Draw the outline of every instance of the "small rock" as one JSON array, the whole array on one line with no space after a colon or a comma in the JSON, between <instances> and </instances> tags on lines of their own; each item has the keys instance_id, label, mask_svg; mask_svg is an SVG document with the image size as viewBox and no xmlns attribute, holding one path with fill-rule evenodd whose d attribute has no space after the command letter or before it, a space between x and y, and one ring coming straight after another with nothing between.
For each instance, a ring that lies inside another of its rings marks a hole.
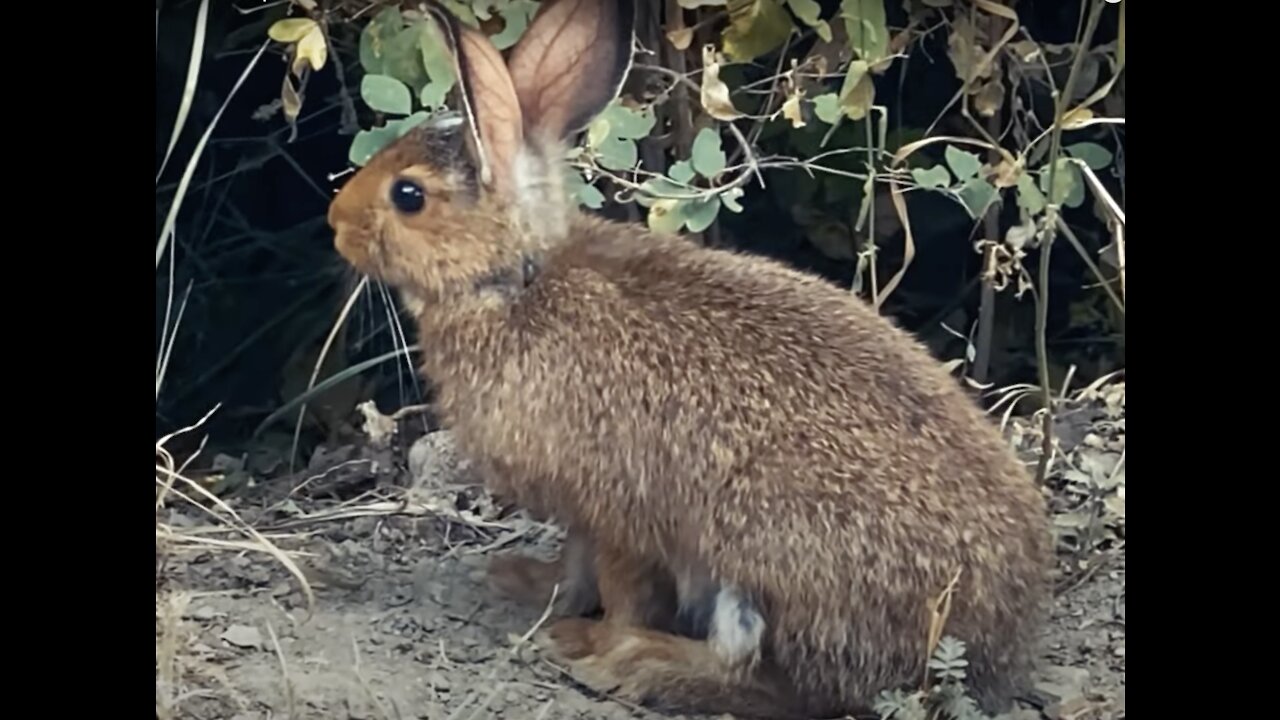
<instances>
[{"instance_id":1,"label":"small rock","mask_svg":"<svg viewBox=\"0 0 1280 720\"><path fill-rule=\"evenodd\" d=\"M1096 714L1096 706L1081 696L1070 700L1048 706L1044 711L1045 716L1051 720L1091 720Z\"/></svg>"},{"instance_id":2,"label":"small rock","mask_svg":"<svg viewBox=\"0 0 1280 720\"><path fill-rule=\"evenodd\" d=\"M1087 669L1061 666L1048 666L1039 673L1039 678L1035 684L1033 692L1039 704L1046 707L1056 704L1062 704L1084 697L1086 686L1089 680L1089 673Z\"/></svg>"},{"instance_id":3,"label":"small rock","mask_svg":"<svg viewBox=\"0 0 1280 720\"><path fill-rule=\"evenodd\" d=\"M263 644L261 633L256 627L244 625L232 625L219 638L236 647L251 649L260 649Z\"/></svg>"},{"instance_id":4,"label":"small rock","mask_svg":"<svg viewBox=\"0 0 1280 720\"><path fill-rule=\"evenodd\" d=\"M198 620L210 620L215 618L218 614L216 610L210 606L206 605L202 605L189 613L188 617Z\"/></svg>"},{"instance_id":5,"label":"small rock","mask_svg":"<svg viewBox=\"0 0 1280 720\"><path fill-rule=\"evenodd\" d=\"M431 671L428 676L428 683L438 691L444 693L448 693L451 688L451 684L447 676L438 671Z\"/></svg>"}]
</instances>

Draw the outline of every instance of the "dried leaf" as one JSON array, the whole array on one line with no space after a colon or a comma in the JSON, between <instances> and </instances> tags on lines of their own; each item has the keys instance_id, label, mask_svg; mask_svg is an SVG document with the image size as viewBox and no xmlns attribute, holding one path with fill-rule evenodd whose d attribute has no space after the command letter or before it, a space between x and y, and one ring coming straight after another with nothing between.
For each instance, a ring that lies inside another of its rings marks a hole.
<instances>
[{"instance_id":1,"label":"dried leaf","mask_svg":"<svg viewBox=\"0 0 1280 720\"><path fill-rule=\"evenodd\" d=\"M974 80L991 78L994 68L994 63L979 66L987 51L978 43L976 28L968 16L962 15L955 20L948 38L948 57L952 62L957 78L966 83Z\"/></svg>"},{"instance_id":2,"label":"dried leaf","mask_svg":"<svg viewBox=\"0 0 1280 720\"><path fill-rule=\"evenodd\" d=\"M300 63L305 62L309 63L313 71L318 71L326 65L328 50L326 40L322 29L317 25L314 29L301 39L296 46L296 53L293 70L295 74L300 74Z\"/></svg>"},{"instance_id":3,"label":"dried leaf","mask_svg":"<svg viewBox=\"0 0 1280 720\"><path fill-rule=\"evenodd\" d=\"M975 108L980 116L988 118L995 116L1000 110L1003 104L1005 96L1005 88L999 77L999 75L979 85L974 95L973 103Z\"/></svg>"},{"instance_id":4,"label":"dried leaf","mask_svg":"<svg viewBox=\"0 0 1280 720\"><path fill-rule=\"evenodd\" d=\"M269 37L277 42L286 43L296 43L318 27L317 23L309 18L286 18L273 23L268 30Z\"/></svg>"},{"instance_id":5,"label":"dried leaf","mask_svg":"<svg viewBox=\"0 0 1280 720\"><path fill-rule=\"evenodd\" d=\"M712 45L706 45L702 52L704 66L700 94L700 102L709 115L718 120L729 121L742 117L742 113L736 110L731 101L729 87L719 78L720 64Z\"/></svg>"},{"instance_id":6,"label":"dried leaf","mask_svg":"<svg viewBox=\"0 0 1280 720\"><path fill-rule=\"evenodd\" d=\"M686 27L670 31L666 33L666 37L677 50L685 51L690 46L694 36L694 28Z\"/></svg>"},{"instance_id":7,"label":"dried leaf","mask_svg":"<svg viewBox=\"0 0 1280 720\"><path fill-rule=\"evenodd\" d=\"M992 175L993 184L998 188L1004 188L1013 187L1019 180L1023 173L1022 166L1016 162L1011 162L1006 159L1000 161L994 169Z\"/></svg>"},{"instance_id":8,"label":"dried leaf","mask_svg":"<svg viewBox=\"0 0 1280 720\"><path fill-rule=\"evenodd\" d=\"M731 23L724 33L723 46L726 55L736 61L748 61L777 49L786 41L793 29L791 17L777 0L728 0L727 7Z\"/></svg>"},{"instance_id":9,"label":"dried leaf","mask_svg":"<svg viewBox=\"0 0 1280 720\"><path fill-rule=\"evenodd\" d=\"M801 104L802 92L797 90L788 96L781 109L782 115L789 120L794 128L800 128L806 125Z\"/></svg>"},{"instance_id":10,"label":"dried leaf","mask_svg":"<svg viewBox=\"0 0 1280 720\"><path fill-rule=\"evenodd\" d=\"M655 232L670 234L677 233L684 222L683 208L679 199L655 199L650 206L647 218L647 225Z\"/></svg>"},{"instance_id":11,"label":"dried leaf","mask_svg":"<svg viewBox=\"0 0 1280 720\"><path fill-rule=\"evenodd\" d=\"M317 4L315 0L291 0L294 4L298 5L308 12L313 11L317 9Z\"/></svg>"},{"instance_id":12,"label":"dried leaf","mask_svg":"<svg viewBox=\"0 0 1280 720\"><path fill-rule=\"evenodd\" d=\"M687 9L696 9L702 7L724 6L728 0L677 0L680 7Z\"/></svg>"},{"instance_id":13,"label":"dried leaf","mask_svg":"<svg viewBox=\"0 0 1280 720\"><path fill-rule=\"evenodd\" d=\"M283 110L287 119L290 123L295 122L300 113L302 102L301 98L293 84L293 80L288 73L283 76L283 84L281 96Z\"/></svg>"}]
</instances>

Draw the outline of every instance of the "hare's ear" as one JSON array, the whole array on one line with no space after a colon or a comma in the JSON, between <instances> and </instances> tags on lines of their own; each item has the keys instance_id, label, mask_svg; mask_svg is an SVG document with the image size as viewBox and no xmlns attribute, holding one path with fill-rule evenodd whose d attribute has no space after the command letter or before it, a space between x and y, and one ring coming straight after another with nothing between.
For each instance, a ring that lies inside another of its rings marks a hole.
<instances>
[{"instance_id":1,"label":"hare's ear","mask_svg":"<svg viewBox=\"0 0 1280 720\"><path fill-rule=\"evenodd\" d=\"M460 24L453 14L432 2L428 7L444 35L453 59L458 91L467 130L466 145L475 164L481 185L502 194L510 194L512 185L512 171L517 153L523 142L524 121L519 101L502 56L485 35L478 31Z\"/></svg>"},{"instance_id":2,"label":"hare's ear","mask_svg":"<svg viewBox=\"0 0 1280 720\"><path fill-rule=\"evenodd\" d=\"M509 55L509 74L523 114L525 132L562 140L589 124L617 95L631 67L635 14L634 0L543 0L532 21Z\"/></svg>"}]
</instances>

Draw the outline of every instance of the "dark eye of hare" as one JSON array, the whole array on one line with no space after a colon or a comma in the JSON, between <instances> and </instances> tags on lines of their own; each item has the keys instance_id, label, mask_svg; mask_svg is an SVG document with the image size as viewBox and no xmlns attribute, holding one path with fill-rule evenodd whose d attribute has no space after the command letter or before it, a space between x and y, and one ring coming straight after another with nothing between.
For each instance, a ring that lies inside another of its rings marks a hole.
<instances>
[{"instance_id":1,"label":"dark eye of hare","mask_svg":"<svg viewBox=\"0 0 1280 720\"><path fill-rule=\"evenodd\" d=\"M425 204L425 191L419 183L406 179L399 179L391 186L391 200L394 206L401 212L408 214L415 214L421 211Z\"/></svg>"}]
</instances>

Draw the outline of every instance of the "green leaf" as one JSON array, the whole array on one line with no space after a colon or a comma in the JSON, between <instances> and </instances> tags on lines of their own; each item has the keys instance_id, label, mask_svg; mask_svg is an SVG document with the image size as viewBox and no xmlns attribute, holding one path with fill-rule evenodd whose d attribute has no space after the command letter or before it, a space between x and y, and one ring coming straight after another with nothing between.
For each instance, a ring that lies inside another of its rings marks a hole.
<instances>
[{"instance_id":1,"label":"green leaf","mask_svg":"<svg viewBox=\"0 0 1280 720\"><path fill-rule=\"evenodd\" d=\"M866 116L874 102L874 83L869 73L869 67L866 61L856 60L849 64L840 94L840 105L846 116L852 120L860 120Z\"/></svg>"},{"instance_id":2,"label":"green leaf","mask_svg":"<svg viewBox=\"0 0 1280 720\"><path fill-rule=\"evenodd\" d=\"M793 29L791 17L777 0L729 0L727 4L730 23L723 36L723 52L733 61L746 62L777 49L786 41Z\"/></svg>"},{"instance_id":3,"label":"green leaf","mask_svg":"<svg viewBox=\"0 0 1280 720\"><path fill-rule=\"evenodd\" d=\"M1064 147L1067 153L1083 162L1093 170L1101 170L1110 165L1113 159L1112 153L1106 148L1098 144L1090 142L1082 142Z\"/></svg>"},{"instance_id":4,"label":"green leaf","mask_svg":"<svg viewBox=\"0 0 1280 720\"><path fill-rule=\"evenodd\" d=\"M1019 176L1016 186L1018 205L1033 216L1040 214L1044 210L1047 203L1045 196L1036 185L1030 174L1024 173Z\"/></svg>"},{"instance_id":5,"label":"green leaf","mask_svg":"<svg viewBox=\"0 0 1280 720\"><path fill-rule=\"evenodd\" d=\"M1060 158L1058 162L1058 169L1054 179L1055 187L1051 193L1049 188L1050 178L1050 166L1042 167L1039 174L1039 185L1041 190L1050 196L1052 201L1065 206L1075 208L1082 204L1085 198L1085 192L1080 172L1076 165L1066 158Z\"/></svg>"},{"instance_id":6,"label":"green leaf","mask_svg":"<svg viewBox=\"0 0 1280 720\"><path fill-rule=\"evenodd\" d=\"M694 170L707 179L712 179L725 169L727 159L721 145L721 139L719 133L711 128L703 128L696 136L692 145L691 163Z\"/></svg>"},{"instance_id":7,"label":"green leaf","mask_svg":"<svg viewBox=\"0 0 1280 720\"><path fill-rule=\"evenodd\" d=\"M635 141L613 137L605 137L596 149L600 165L611 170L628 170L635 166L638 160L638 151Z\"/></svg>"},{"instance_id":8,"label":"green leaf","mask_svg":"<svg viewBox=\"0 0 1280 720\"><path fill-rule=\"evenodd\" d=\"M409 88L405 84L394 78L386 75L365 75L361 84L361 97L370 108L376 111L389 114L408 115L412 110L412 100Z\"/></svg>"},{"instance_id":9,"label":"green leaf","mask_svg":"<svg viewBox=\"0 0 1280 720\"><path fill-rule=\"evenodd\" d=\"M383 57L383 69L380 74L391 76L401 81L417 94L428 79L422 56L421 44L422 32L420 27L425 21L418 21L396 33L385 42Z\"/></svg>"},{"instance_id":10,"label":"green leaf","mask_svg":"<svg viewBox=\"0 0 1280 720\"><path fill-rule=\"evenodd\" d=\"M961 188L958 192L960 198L971 216L976 219L982 216L986 211L989 205L998 194L994 186L983 178L974 176L970 178Z\"/></svg>"},{"instance_id":11,"label":"green leaf","mask_svg":"<svg viewBox=\"0 0 1280 720\"><path fill-rule=\"evenodd\" d=\"M423 87L419 98L420 104L424 107L434 109L441 109L445 107L450 90L452 89L453 83L445 83L434 81L430 81Z\"/></svg>"},{"instance_id":12,"label":"green leaf","mask_svg":"<svg viewBox=\"0 0 1280 720\"><path fill-rule=\"evenodd\" d=\"M448 94L457 81L453 63L448 47L441 30L434 19L428 16L430 19L422 24L419 33L419 49L423 65L430 80L423 88L419 98L423 106L433 108L443 108Z\"/></svg>"},{"instance_id":13,"label":"green leaf","mask_svg":"<svg viewBox=\"0 0 1280 720\"><path fill-rule=\"evenodd\" d=\"M824 41L829 43L832 39L832 32L828 23L820 19L821 5L815 0L786 0L792 11L807 25L814 28L817 35Z\"/></svg>"},{"instance_id":14,"label":"green leaf","mask_svg":"<svg viewBox=\"0 0 1280 720\"><path fill-rule=\"evenodd\" d=\"M739 213L743 212L744 208L738 201L745 193L740 187L734 187L727 190L720 195L721 200L724 206L735 213Z\"/></svg>"},{"instance_id":15,"label":"green leaf","mask_svg":"<svg viewBox=\"0 0 1280 720\"><path fill-rule=\"evenodd\" d=\"M472 28L478 28L479 22L470 0L440 0L441 3L446 6L459 21ZM481 3L486 6L489 3Z\"/></svg>"},{"instance_id":16,"label":"green leaf","mask_svg":"<svg viewBox=\"0 0 1280 720\"><path fill-rule=\"evenodd\" d=\"M385 7L365 26L360 35L359 54L361 65L366 73L377 74L384 74L386 44L405 26L399 9L395 7Z\"/></svg>"},{"instance_id":17,"label":"green leaf","mask_svg":"<svg viewBox=\"0 0 1280 720\"><path fill-rule=\"evenodd\" d=\"M355 136L349 149L349 159L355 166L363 166L384 147L398 137L396 128L386 126L367 130L362 130Z\"/></svg>"},{"instance_id":18,"label":"green leaf","mask_svg":"<svg viewBox=\"0 0 1280 720\"><path fill-rule=\"evenodd\" d=\"M673 164L669 169L667 174L672 179L679 183L688 184L692 182L695 176L695 172L691 163L686 160L681 160Z\"/></svg>"},{"instance_id":19,"label":"green leaf","mask_svg":"<svg viewBox=\"0 0 1280 720\"><path fill-rule=\"evenodd\" d=\"M566 190L579 204L588 206L593 209L598 209L602 207L605 201L605 196L596 188L587 182L583 176L571 168L566 167L564 176Z\"/></svg>"},{"instance_id":20,"label":"green leaf","mask_svg":"<svg viewBox=\"0 0 1280 720\"><path fill-rule=\"evenodd\" d=\"M390 121L385 126L396 133L396 137L402 137L415 127L421 124L431 117L431 113L424 111L418 111L404 118Z\"/></svg>"},{"instance_id":21,"label":"green leaf","mask_svg":"<svg viewBox=\"0 0 1280 720\"><path fill-rule=\"evenodd\" d=\"M606 121L613 136L624 139L637 140L648 136L656 122L656 117L651 108L646 107L638 111L621 104L620 100L614 100L596 119Z\"/></svg>"},{"instance_id":22,"label":"green leaf","mask_svg":"<svg viewBox=\"0 0 1280 720\"><path fill-rule=\"evenodd\" d=\"M936 165L928 169L918 168L913 169L911 173L913 178L921 188L941 188L949 186L951 182L951 176L945 165Z\"/></svg>"},{"instance_id":23,"label":"green leaf","mask_svg":"<svg viewBox=\"0 0 1280 720\"><path fill-rule=\"evenodd\" d=\"M952 145L948 145L945 150L944 156L947 164L958 181L964 182L977 175L981 167L981 161L976 154L961 149Z\"/></svg>"},{"instance_id":24,"label":"green leaf","mask_svg":"<svg viewBox=\"0 0 1280 720\"><path fill-rule=\"evenodd\" d=\"M505 22L504 29L499 33L490 37L491 41L498 50L504 50L514 45L524 33L533 15L538 8L538 4L532 0L508 0L508 4L497 12Z\"/></svg>"},{"instance_id":25,"label":"green leaf","mask_svg":"<svg viewBox=\"0 0 1280 720\"><path fill-rule=\"evenodd\" d=\"M721 204L719 197L713 197L708 200L691 201L687 203L684 211L685 217L685 226L692 232L698 233L704 231L716 220Z\"/></svg>"},{"instance_id":26,"label":"green leaf","mask_svg":"<svg viewBox=\"0 0 1280 720\"><path fill-rule=\"evenodd\" d=\"M840 105L840 97L835 93L828 93L817 96L813 98L815 115L823 122L832 125L836 123L839 118L841 112Z\"/></svg>"},{"instance_id":27,"label":"green leaf","mask_svg":"<svg viewBox=\"0 0 1280 720\"><path fill-rule=\"evenodd\" d=\"M664 177L653 177L640 185L640 191L635 196L636 203L644 207L650 207L661 202L666 199L657 196L672 195L681 195L688 194L688 190Z\"/></svg>"},{"instance_id":28,"label":"green leaf","mask_svg":"<svg viewBox=\"0 0 1280 720\"><path fill-rule=\"evenodd\" d=\"M842 0L840 14L845 20L850 48L857 53L858 58L872 65L888 57L889 37L885 14L885 0Z\"/></svg>"}]
</instances>

